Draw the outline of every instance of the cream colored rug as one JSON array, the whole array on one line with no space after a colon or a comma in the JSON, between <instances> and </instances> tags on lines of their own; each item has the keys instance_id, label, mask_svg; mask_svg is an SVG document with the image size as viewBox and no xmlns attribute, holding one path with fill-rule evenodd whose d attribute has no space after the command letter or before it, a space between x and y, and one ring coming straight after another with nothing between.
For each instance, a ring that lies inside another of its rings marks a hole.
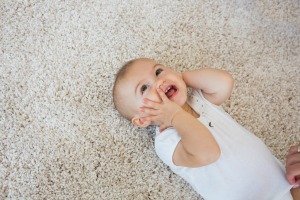
<instances>
[{"instance_id":1,"label":"cream colored rug","mask_svg":"<svg viewBox=\"0 0 300 200\"><path fill-rule=\"evenodd\" d=\"M113 107L111 93L115 74L121 64L130 59L142 56L153 58L179 71L208 67L220 68L229 70L235 78L235 86L231 99L224 104L225 109L239 122L263 140L274 154L284 163L289 146L300 141L299 119L300 93L300 8L298 0L256 0L251 1L235 0L212 1L208 0L170 1L165 0L149 1L138 0L130 1L115 1L93 0L82 1L32 0L14 1L2 0L0 6L1 21L0 68L0 199L173 199L202 199L185 182L175 175L159 160L154 151L152 129L138 129L120 117Z\"/></svg>"}]
</instances>

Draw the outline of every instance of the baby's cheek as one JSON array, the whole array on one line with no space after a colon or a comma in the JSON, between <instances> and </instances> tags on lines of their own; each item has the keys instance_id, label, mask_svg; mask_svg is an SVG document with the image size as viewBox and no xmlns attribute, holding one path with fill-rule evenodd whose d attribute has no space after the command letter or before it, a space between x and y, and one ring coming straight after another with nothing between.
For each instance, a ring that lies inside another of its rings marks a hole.
<instances>
[{"instance_id":1,"label":"baby's cheek","mask_svg":"<svg viewBox=\"0 0 300 200\"><path fill-rule=\"evenodd\" d=\"M176 99L175 103L176 103L180 106L182 106L186 103L187 99L187 97L185 96L181 96L180 98Z\"/></svg>"}]
</instances>

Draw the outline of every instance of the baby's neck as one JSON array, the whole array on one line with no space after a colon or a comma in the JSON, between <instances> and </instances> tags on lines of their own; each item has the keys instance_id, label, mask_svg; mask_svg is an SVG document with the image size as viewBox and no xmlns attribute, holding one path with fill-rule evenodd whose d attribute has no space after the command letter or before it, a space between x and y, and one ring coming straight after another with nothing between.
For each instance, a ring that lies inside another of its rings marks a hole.
<instances>
[{"instance_id":1,"label":"baby's neck","mask_svg":"<svg viewBox=\"0 0 300 200\"><path fill-rule=\"evenodd\" d=\"M194 110L194 109L186 103L182 106L182 109L189 113L196 118L199 118L201 116L195 111Z\"/></svg>"}]
</instances>

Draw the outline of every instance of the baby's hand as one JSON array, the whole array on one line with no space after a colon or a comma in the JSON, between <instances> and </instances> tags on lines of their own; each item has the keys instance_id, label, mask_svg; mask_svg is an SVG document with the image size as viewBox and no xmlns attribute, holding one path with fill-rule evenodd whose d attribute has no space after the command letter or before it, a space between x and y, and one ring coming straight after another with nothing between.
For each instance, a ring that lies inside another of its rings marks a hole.
<instances>
[{"instance_id":1,"label":"baby's hand","mask_svg":"<svg viewBox=\"0 0 300 200\"><path fill-rule=\"evenodd\" d=\"M294 185L294 188L300 186L300 143L299 145L291 147L287 156L286 163L286 175L288 180L290 184Z\"/></svg>"},{"instance_id":2,"label":"baby's hand","mask_svg":"<svg viewBox=\"0 0 300 200\"><path fill-rule=\"evenodd\" d=\"M183 111L183 110L179 105L174 102L170 101L165 94L159 87L157 90L160 97L162 101L160 103L152 101L148 99L144 99L143 101L146 106L140 108L140 112L141 111L145 113L149 115L148 116L140 118L141 121L151 121L155 123L156 124L160 125L160 131L161 131L168 127L172 126L172 121L175 115L179 112Z\"/></svg>"}]
</instances>

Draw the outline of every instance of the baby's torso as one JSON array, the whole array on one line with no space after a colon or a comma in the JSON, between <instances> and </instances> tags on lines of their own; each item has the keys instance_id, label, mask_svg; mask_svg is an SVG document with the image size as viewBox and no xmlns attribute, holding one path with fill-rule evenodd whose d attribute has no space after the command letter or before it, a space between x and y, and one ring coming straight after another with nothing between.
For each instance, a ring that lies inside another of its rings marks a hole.
<instances>
[{"instance_id":1,"label":"baby's torso","mask_svg":"<svg viewBox=\"0 0 300 200\"><path fill-rule=\"evenodd\" d=\"M213 199L275 199L276 196L281 196L289 191L290 187L284 176L284 171L278 160L274 157L266 146L261 140L241 126L234 120L220 107L213 105L203 98L202 94L197 91L193 92L187 103L201 116L197 119L207 127L215 138L221 150L221 156L217 161L209 165L197 168L192 168L175 166L173 163L169 164L171 169L192 185L195 190L205 197ZM174 128L171 132L169 137L180 137ZM165 134L164 132L159 134ZM175 134L176 136L171 136Z\"/></svg>"}]
</instances>

